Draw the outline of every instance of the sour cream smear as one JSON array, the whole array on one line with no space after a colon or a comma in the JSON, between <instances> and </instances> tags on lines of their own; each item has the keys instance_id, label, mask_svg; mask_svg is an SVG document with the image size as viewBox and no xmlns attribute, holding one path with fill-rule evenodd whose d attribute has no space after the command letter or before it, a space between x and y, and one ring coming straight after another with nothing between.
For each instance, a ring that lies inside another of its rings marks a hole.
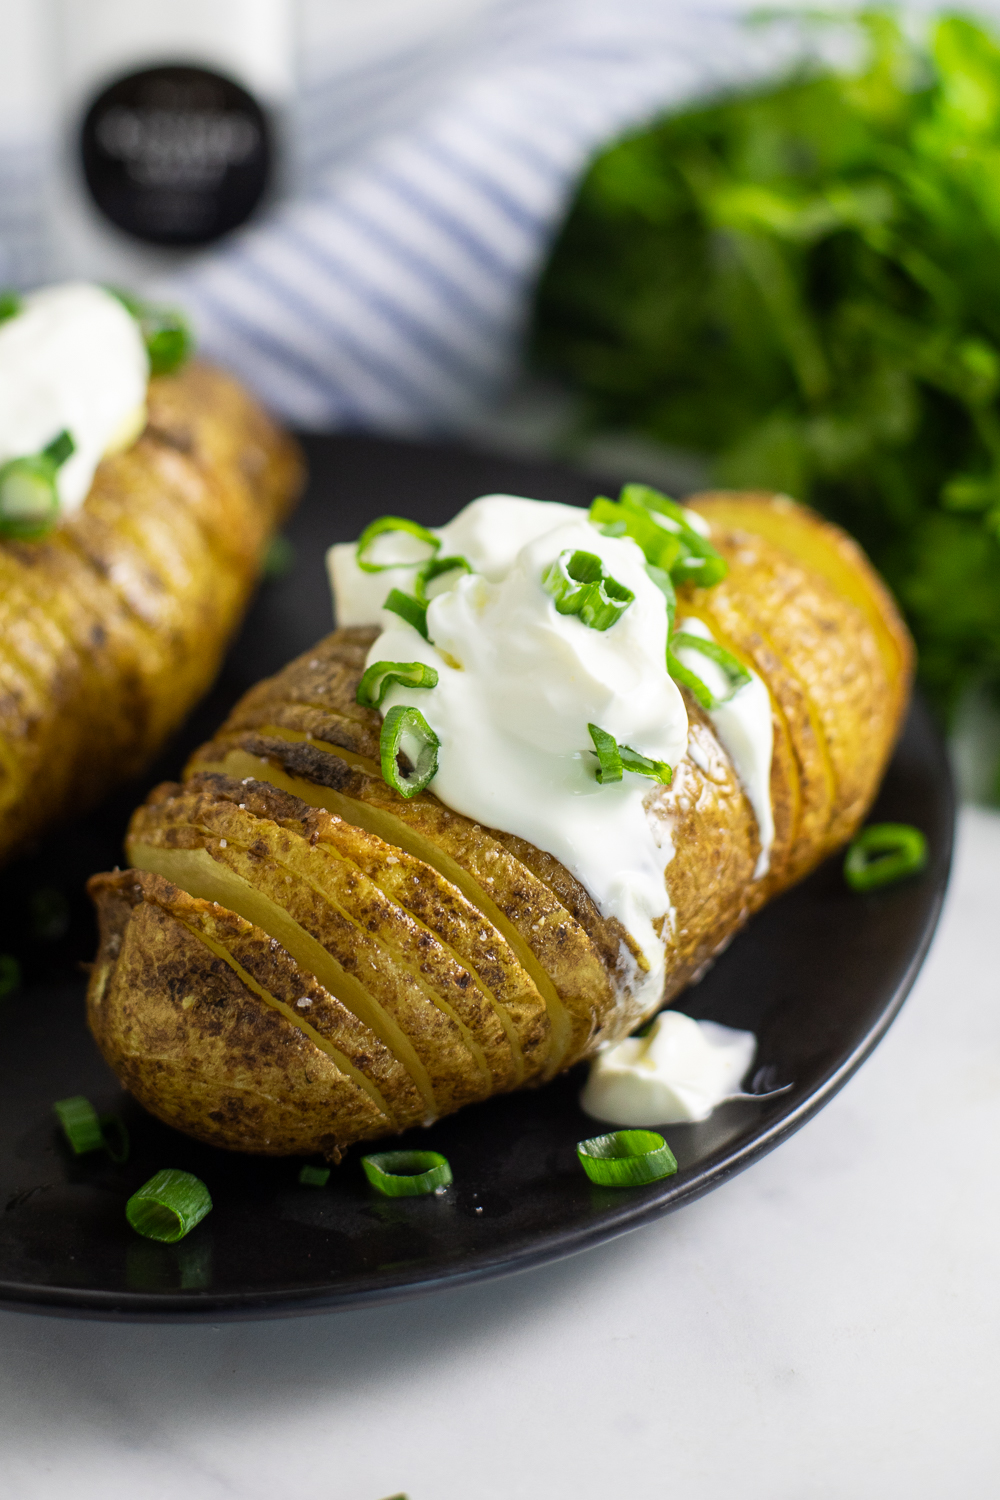
<instances>
[{"instance_id":1,"label":"sour cream smear","mask_svg":"<svg viewBox=\"0 0 1000 1500\"><path fill-rule=\"evenodd\" d=\"M65 429L72 437L75 451L58 469L56 481L61 516L72 514L84 503L100 459L133 443L145 424L149 360L138 323L114 296L96 285L69 282L25 295L17 312L0 323L0 463L41 452Z\"/></svg>"}]
</instances>

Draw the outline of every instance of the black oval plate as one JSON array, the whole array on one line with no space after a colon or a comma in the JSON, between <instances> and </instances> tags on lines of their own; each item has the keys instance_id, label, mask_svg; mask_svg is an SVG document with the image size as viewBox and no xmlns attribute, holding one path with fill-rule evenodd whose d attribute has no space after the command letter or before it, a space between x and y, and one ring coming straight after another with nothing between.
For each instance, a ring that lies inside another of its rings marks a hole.
<instances>
[{"instance_id":1,"label":"black oval plate","mask_svg":"<svg viewBox=\"0 0 1000 1500\"><path fill-rule=\"evenodd\" d=\"M306 439L312 474L309 493L289 529L297 560L290 575L264 585L215 690L143 785L126 788L94 815L58 833L0 877L1 950L18 954L25 986L1 1003L4 1026L0 1063L0 1304L117 1318L277 1315L388 1299L527 1267L596 1243L679 1206L718 1185L773 1147L831 1098L881 1038L905 998L931 940L947 879L953 834L953 797L943 745L924 707L914 705L873 816L915 823L929 835L931 862L920 878L863 899L847 892L835 859L757 916L681 1004L688 1013L755 1030L759 1038L757 1088L791 1087L765 1100L727 1104L706 1123L666 1131L681 1167L676 1176L644 1189L619 1191L592 1187L575 1161L575 1142L601 1128L578 1110L581 1068L543 1088L472 1107L409 1138L448 1155L456 1180L445 1196L401 1201L380 1198L367 1188L355 1148L324 1190L297 1185L299 1163L230 1155L197 1144L154 1121L123 1095L85 1030L83 964L93 956L94 924L81 885L90 873L116 864L129 811L154 781L176 774L187 750L206 738L238 695L331 628L322 554L329 541L351 539L372 516L391 510L439 525L474 496L494 489L587 504L594 482L567 469L438 446L347 436ZM164 1165L189 1169L209 1183L214 1212L182 1243L170 1247L142 1240L127 1227L123 1211L127 1196ZM102 1153L74 1160L61 1142L51 1102L79 1092L126 1119L132 1135L132 1158L118 1169Z\"/></svg>"}]
</instances>

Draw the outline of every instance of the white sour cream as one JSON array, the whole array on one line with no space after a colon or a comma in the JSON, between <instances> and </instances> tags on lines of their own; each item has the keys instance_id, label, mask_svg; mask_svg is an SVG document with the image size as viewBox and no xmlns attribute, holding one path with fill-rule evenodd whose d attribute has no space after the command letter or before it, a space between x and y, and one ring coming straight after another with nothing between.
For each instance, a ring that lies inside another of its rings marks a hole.
<instances>
[{"instance_id":1,"label":"white sour cream","mask_svg":"<svg viewBox=\"0 0 1000 1500\"><path fill-rule=\"evenodd\" d=\"M475 571L495 583L507 572L521 548L561 523L585 520L587 514L578 507L499 494L483 496L467 505L451 522L431 532L441 542L438 557L463 555ZM369 556L371 562L400 558L404 565L374 573L362 571L356 564L356 543L338 544L328 549L327 565L334 598L337 624L342 627L379 624L382 603L392 588L411 591L413 578L412 560L421 560L428 555L427 545L404 533L394 533L375 543Z\"/></svg>"},{"instance_id":2,"label":"white sour cream","mask_svg":"<svg viewBox=\"0 0 1000 1500\"><path fill-rule=\"evenodd\" d=\"M46 288L25 296L19 313L0 324L0 462L41 452L63 429L70 431L76 450L59 469L56 482L63 515L77 510L88 494L100 459L132 443L144 427L149 364L145 345L137 323L116 298L96 285L72 283Z\"/></svg>"},{"instance_id":3,"label":"white sour cream","mask_svg":"<svg viewBox=\"0 0 1000 1500\"><path fill-rule=\"evenodd\" d=\"M756 1049L755 1034L706 1021L695 1020L675 1010L661 1011L645 1037L632 1037L606 1049L592 1062L589 1077L580 1099L581 1107L595 1119L620 1126L637 1128L704 1121L722 1101L739 1095L742 1082L752 1063Z\"/></svg>"},{"instance_id":4,"label":"white sour cream","mask_svg":"<svg viewBox=\"0 0 1000 1500\"><path fill-rule=\"evenodd\" d=\"M656 929L673 919L665 874L673 849L663 827L650 819L644 805L656 783L627 771L619 784L599 785L588 725L592 722L643 755L675 765L687 749L688 723L682 696L665 668L666 610L663 594L649 579L641 549L628 538L606 538L577 507L494 494L474 501L434 535L442 542L437 556L463 555L475 571L470 575L445 574L426 614L430 640L381 605L391 588L412 591L415 564L428 555L427 543L398 531L375 540L369 560L397 564L372 574L357 567L355 543L331 547L327 559L339 625L382 625L367 661L421 661L438 671L438 685L429 691L392 686L382 705L383 714L398 703L417 707L439 738L438 769L431 788L444 804L481 824L520 836L561 861L589 892L604 916L617 918L638 944L650 968L632 993L647 1012L662 995L665 947ZM772 731L770 697L757 676L711 716L757 816L762 850L756 874L765 872L774 831L770 795ZM608 573L635 593L634 602L608 631L591 630L576 615L560 615L542 584L543 571L564 551L577 549L600 555ZM681 656L719 698L730 686L715 663L690 650ZM688 619L682 628L707 637L702 623ZM703 534L704 518L688 513Z\"/></svg>"},{"instance_id":5,"label":"white sour cream","mask_svg":"<svg viewBox=\"0 0 1000 1500\"><path fill-rule=\"evenodd\" d=\"M719 739L731 761L756 817L761 848L753 878L759 879L767 872L775 831L771 793L771 768L773 752L773 725L770 693L757 673L751 672L751 680L708 715ZM723 698L729 690L729 683L721 667L706 656L691 648L679 648L676 654L681 663L701 679L715 698ZM711 631L696 617L677 621L677 631L712 640Z\"/></svg>"},{"instance_id":6,"label":"white sour cream","mask_svg":"<svg viewBox=\"0 0 1000 1500\"><path fill-rule=\"evenodd\" d=\"M586 888L604 915L617 918L640 946L650 969L635 992L644 1008L655 1004L663 984L664 948L653 925L671 910L664 875L665 860L643 802L656 783L627 771L619 783L599 785L588 723L594 723L642 754L675 765L687 747L687 716L682 696L665 669L666 611L663 596L648 577L642 552L632 540L603 537L573 508L535 505L549 525L511 558L492 560L492 575L465 575L430 602L426 620L432 644L393 613L383 612L383 631L370 650L368 660L422 660L439 672L436 688L420 691L394 686L385 698L383 714L397 703L415 704L441 740L433 791L448 806L478 822L522 837L558 858ZM577 615L560 615L541 581L545 568L567 549L597 553L610 574L636 596L619 620L605 632L587 627Z\"/></svg>"}]
</instances>

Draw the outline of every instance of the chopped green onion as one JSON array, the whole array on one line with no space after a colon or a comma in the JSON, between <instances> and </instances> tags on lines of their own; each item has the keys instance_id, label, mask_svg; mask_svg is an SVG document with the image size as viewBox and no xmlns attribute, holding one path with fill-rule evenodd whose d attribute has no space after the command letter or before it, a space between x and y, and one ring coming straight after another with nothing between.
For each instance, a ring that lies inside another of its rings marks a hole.
<instances>
[{"instance_id":1,"label":"chopped green onion","mask_svg":"<svg viewBox=\"0 0 1000 1500\"><path fill-rule=\"evenodd\" d=\"M409 689L431 689L437 685L439 678L435 669L421 662L378 661L366 670L359 683L356 692L356 702L363 707L379 708L391 686L396 684Z\"/></svg>"},{"instance_id":2,"label":"chopped green onion","mask_svg":"<svg viewBox=\"0 0 1000 1500\"><path fill-rule=\"evenodd\" d=\"M669 786L672 780L672 769L666 762L644 756L627 746L621 745L619 750L624 770L649 777Z\"/></svg>"},{"instance_id":3,"label":"chopped green onion","mask_svg":"<svg viewBox=\"0 0 1000 1500\"><path fill-rule=\"evenodd\" d=\"M595 774L598 782L604 784L621 781L623 777L623 764L617 743L613 736L596 725L591 723L588 727L599 763Z\"/></svg>"},{"instance_id":4,"label":"chopped green onion","mask_svg":"<svg viewBox=\"0 0 1000 1500\"><path fill-rule=\"evenodd\" d=\"M318 1167L314 1165L306 1164L301 1167L298 1178L300 1185L316 1187L326 1187L331 1173L330 1167Z\"/></svg>"},{"instance_id":5,"label":"chopped green onion","mask_svg":"<svg viewBox=\"0 0 1000 1500\"><path fill-rule=\"evenodd\" d=\"M185 1237L212 1209L212 1200L206 1185L194 1175L177 1169L163 1169L157 1173L127 1201L125 1212L129 1223L136 1232L147 1238L166 1243L174 1243Z\"/></svg>"},{"instance_id":6,"label":"chopped green onion","mask_svg":"<svg viewBox=\"0 0 1000 1500\"><path fill-rule=\"evenodd\" d=\"M74 1153L78 1155L103 1148L105 1143L100 1120L89 1100L83 1096L74 1096L54 1103L53 1108Z\"/></svg>"},{"instance_id":7,"label":"chopped green onion","mask_svg":"<svg viewBox=\"0 0 1000 1500\"><path fill-rule=\"evenodd\" d=\"M18 989L21 983L21 970L20 965L14 957L9 955L0 955L0 1000Z\"/></svg>"},{"instance_id":8,"label":"chopped green onion","mask_svg":"<svg viewBox=\"0 0 1000 1500\"><path fill-rule=\"evenodd\" d=\"M619 745L610 734L594 724L588 724L588 729L592 738L599 765L594 775L600 784L620 781L624 770L650 777L668 786L672 780L672 769L666 762L647 757L625 745Z\"/></svg>"},{"instance_id":9,"label":"chopped green onion","mask_svg":"<svg viewBox=\"0 0 1000 1500\"><path fill-rule=\"evenodd\" d=\"M394 587L389 593L383 603L383 608L399 615L404 621L412 626L425 639L429 640L426 619L428 605Z\"/></svg>"},{"instance_id":10,"label":"chopped green onion","mask_svg":"<svg viewBox=\"0 0 1000 1500\"><path fill-rule=\"evenodd\" d=\"M10 290L0 292L0 324L16 316L21 311L22 300L19 294Z\"/></svg>"},{"instance_id":11,"label":"chopped green onion","mask_svg":"<svg viewBox=\"0 0 1000 1500\"><path fill-rule=\"evenodd\" d=\"M676 671L676 667L696 684L697 688L693 687L691 682L686 682L705 709L710 710L719 707L734 697L737 692L751 682L751 674L735 655L714 641L692 634L681 632L673 636L670 645L670 659L668 666L669 672L679 680L684 680ZM723 698L716 698L699 678L679 663L673 653L677 648L696 651L717 664L725 675L729 684L729 690Z\"/></svg>"},{"instance_id":12,"label":"chopped green onion","mask_svg":"<svg viewBox=\"0 0 1000 1500\"><path fill-rule=\"evenodd\" d=\"M625 1129L579 1142L576 1149L580 1162L591 1181L603 1186L618 1187L638 1186L659 1180L676 1173L678 1164L672 1152L662 1136L651 1130Z\"/></svg>"},{"instance_id":13,"label":"chopped green onion","mask_svg":"<svg viewBox=\"0 0 1000 1500\"><path fill-rule=\"evenodd\" d=\"M192 351L192 338L186 321L178 311L149 303L117 288L109 287L108 291L126 308L139 325L146 346L152 376L170 374L186 361Z\"/></svg>"},{"instance_id":14,"label":"chopped green onion","mask_svg":"<svg viewBox=\"0 0 1000 1500\"><path fill-rule=\"evenodd\" d=\"M701 587L710 587L721 581L728 573L728 566L723 558L707 539L690 524L683 506L650 486L632 483L624 485L618 501L627 508L640 508L657 519L656 523L665 527L681 541L682 553L676 565L681 582L691 581Z\"/></svg>"},{"instance_id":15,"label":"chopped green onion","mask_svg":"<svg viewBox=\"0 0 1000 1500\"><path fill-rule=\"evenodd\" d=\"M11 459L0 468L0 538L31 539L45 535L55 524L59 510L59 498L56 482L57 470L76 449L71 433L64 429L39 453Z\"/></svg>"},{"instance_id":16,"label":"chopped green onion","mask_svg":"<svg viewBox=\"0 0 1000 1500\"><path fill-rule=\"evenodd\" d=\"M553 599L556 610L563 615L578 615L585 626L604 632L618 621L634 600L634 593L608 574L601 559L595 554L584 551L566 549L542 574L542 586Z\"/></svg>"},{"instance_id":17,"label":"chopped green onion","mask_svg":"<svg viewBox=\"0 0 1000 1500\"><path fill-rule=\"evenodd\" d=\"M434 777L438 768L437 752L441 742L417 708L398 705L389 710L384 719L380 736L380 759L384 780L405 798L411 798L424 789ZM400 769L398 760L401 753L410 761L411 769L407 774Z\"/></svg>"},{"instance_id":18,"label":"chopped green onion","mask_svg":"<svg viewBox=\"0 0 1000 1500\"><path fill-rule=\"evenodd\" d=\"M428 584L451 573L461 573L470 574L474 571L467 559L459 554L443 558L431 558L419 568L414 581L414 593L417 599L426 605L432 596L427 593Z\"/></svg>"},{"instance_id":19,"label":"chopped green onion","mask_svg":"<svg viewBox=\"0 0 1000 1500\"><path fill-rule=\"evenodd\" d=\"M386 1196L418 1196L428 1194L448 1186L453 1180L451 1169L446 1157L434 1151L399 1150L373 1154L362 1158L362 1166L370 1184Z\"/></svg>"},{"instance_id":20,"label":"chopped green onion","mask_svg":"<svg viewBox=\"0 0 1000 1500\"><path fill-rule=\"evenodd\" d=\"M707 712L711 711L716 705L715 697L701 679L681 663L668 644L667 657L667 667L669 675L677 682L689 690L703 709Z\"/></svg>"},{"instance_id":21,"label":"chopped green onion","mask_svg":"<svg viewBox=\"0 0 1000 1500\"><path fill-rule=\"evenodd\" d=\"M926 835L911 825L892 823L869 825L849 846L844 863L844 877L854 891L861 893L877 889L920 872L927 863L928 853Z\"/></svg>"},{"instance_id":22,"label":"chopped green onion","mask_svg":"<svg viewBox=\"0 0 1000 1500\"><path fill-rule=\"evenodd\" d=\"M719 582L728 573L727 564L710 542L691 526L682 507L668 497L646 485L630 484L624 486L617 502L602 496L595 499L590 509L589 520L607 534L630 536L642 549L648 562L670 574L675 584L693 583L706 588Z\"/></svg>"},{"instance_id":23,"label":"chopped green onion","mask_svg":"<svg viewBox=\"0 0 1000 1500\"><path fill-rule=\"evenodd\" d=\"M286 576L294 566L296 553L294 545L286 536L276 535L270 541L264 553L261 564L261 573L265 579L276 581Z\"/></svg>"},{"instance_id":24,"label":"chopped green onion","mask_svg":"<svg viewBox=\"0 0 1000 1500\"><path fill-rule=\"evenodd\" d=\"M116 1115L110 1114L99 1116L85 1096L75 1096L55 1103L53 1107L74 1154L80 1155L104 1148L115 1163L120 1165L128 1159L130 1148L129 1132L123 1121Z\"/></svg>"},{"instance_id":25,"label":"chopped green onion","mask_svg":"<svg viewBox=\"0 0 1000 1500\"><path fill-rule=\"evenodd\" d=\"M388 515L376 519L364 529L357 543L356 562L361 570L374 573L397 567L419 566L426 558L376 563L368 561L365 555L379 536L395 533L404 533L414 537L430 546L430 557L436 556L442 543L428 528L406 518Z\"/></svg>"}]
</instances>

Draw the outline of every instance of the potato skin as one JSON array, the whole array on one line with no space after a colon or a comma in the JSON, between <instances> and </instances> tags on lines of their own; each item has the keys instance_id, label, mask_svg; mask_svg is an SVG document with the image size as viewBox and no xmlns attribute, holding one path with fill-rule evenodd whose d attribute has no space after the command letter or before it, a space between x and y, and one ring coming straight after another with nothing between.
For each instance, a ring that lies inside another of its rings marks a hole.
<instances>
[{"instance_id":1,"label":"potato skin","mask_svg":"<svg viewBox=\"0 0 1000 1500\"><path fill-rule=\"evenodd\" d=\"M113 783L139 772L209 686L258 576L263 548L300 489L303 468L296 447L237 384L220 372L197 362L149 383L147 429L129 450L101 462L83 508L47 537L34 541L0 541L0 862L52 824L96 801Z\"/></svg>"},{"instance_id":2,"label":"potato skin","mask_svg":"<svg viewBox=\"0 0 1000 1500\"><path fill-rule=\"evenodd\" d=\"M728 578L711 590L687 590L678 603L678 618L694 614L765 680L771 694L775 741L771 785L776 831L768 872L756 875L760 846L754 813L707 716L688 698L689 746L669 785L650 788L645 807L661 828L671 909L662 926L668 966L664 992L654 1006L640 1004L641 957L623 929L602 916L585 890L553 857L510 835L473 824L426 792L407 802L386 786L378 771L379 714L357 706L354 696L374 630L339 630L243 697L214 740L194 754L185 784L161 786L135 815L127 844L144 902L160 897L144 883L197 868L198 896L233 899L245 919L280 925L290 913L289 962L315 985L305 957L312 950L340 1003L338 973L350 970L376 1004L368 1022L392 1050L378 1007L396 1019L417 1049L439 1114L481 1096L484 1067L493 1076L486 1093L542 1080L627 1033L704 969L754 911L852 835L871 803L897 733L910 688L912 648L894 606L861 554L834 527L780 497L726 495L693 502L713 519L713 540L729 561ZM111 1011L162 1006L160 971L147 967L137 979L120 974L110 917L102 917L102 962L91 987L102 994L91 1020L98 1041L125 1081L136 1076L135 1052L126 1073L112 1044ZM389 1132L414 1116L397 1076L380 1079L382 1118L345 1111L334 1128L323 1113L323 1139L343 1145ZM203 1137L246 1150L272 1150L281 1133L255 1117L242 1131L200 1125ZM143 1077L141 1097L162 1117L188 1129L185 1100ZM192 978L206 971L204 957L187 952ZM412 984L416 953L425 1011ZM100 901L110 879L100 875L93 887ZM198 1074L207 1098L212 1064ZM515 1065L508 1068L498 1015ZM138 985L152 986L148 1003L135 994ZM442 1002L459 1027L442 1024ZM282 909L260 906L264 894Z\"/></svg>"}]
</instances>

